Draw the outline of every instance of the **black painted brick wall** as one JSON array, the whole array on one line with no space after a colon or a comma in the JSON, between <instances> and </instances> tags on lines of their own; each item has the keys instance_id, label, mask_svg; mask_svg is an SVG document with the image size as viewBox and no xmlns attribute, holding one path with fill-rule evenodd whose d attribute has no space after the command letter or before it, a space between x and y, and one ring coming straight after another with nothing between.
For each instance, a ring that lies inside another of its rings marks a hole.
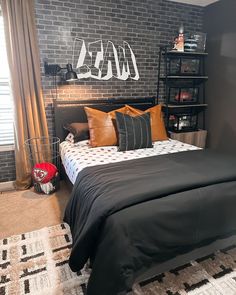
<instances>
[{"instance_id":1,"label":"black painted brick wall","mask_svg":"<svg viewBox=\"0 0 236 295\"><path fill-rule=\"evenodd\" d=\"M5 182L15 180L15 164L14 151L6 151L4 152L0 152L0 182Z\"/></svg>"},{"instance_id":2,"label":"black painted brick wall","mask_svg":"<svg viewBox=\"0 0 236 295\"><path fill-rule=\"evenodd\" d=\"M109 39L116 45L122 45L122 41L127 41L131 46L135 54L140 77L138 81L131 80L121 81L114 78L107 81L98 81L90 78L81 80L71 84L58 82L58 99L86 99L144 97L155 96L156 92L158 57L159 46L171 42L178 31L179 24L183 23L186 31L202 31L203 8L195 6L176 3L163 0L135 0L131 1L123 0L35 0L36 20L41 63L42 82L49 129L52 135L54 129L52 104L55 93L52 78L44 76L43 61L46 57L49 63L56 63L63 67L71 61L73 41L75 37L84 39L86 43L101 39L106 43ZM5 158L6 153L0 153L1 164L6 166L6 172L0 172L0 182L14 178L13 153L10 153L9 158Z\"/></svg>"},{"instance_id":3,"label":"black painted brick wall","mask_svg":"<svg viewBox=\"0 0 236 295\"><path fill-rule=\"evenodd\" d=\"M53 92L55 98L55 92L53 88L52 78L43 76L43 59L47 58L49 63L56 63L63 67L65 66L67 62L72 60L72 46L75 37L84 39L86 43L101 39L106 43L109 39L116 45L122 45L122 41L127 41L133 49L135 55L140 76L138 81L131 80L123 81L113 78L107 81L100 81L89 78L81 80L71 84L65 82L61 84L58 78L58 99L85 99L147 97L156 95L158 55L159 45L170 43L174 38L182 21L186 31L196 32L202 30L203 8L191 5L187 5L171 2L164 0L137 0L133 1L123 0L35 0L36 6L36 16L41 62L42 80L49 128L52 134L54 128L53 123L53 112L52 108Z\"/></svg>"}]
</instances>

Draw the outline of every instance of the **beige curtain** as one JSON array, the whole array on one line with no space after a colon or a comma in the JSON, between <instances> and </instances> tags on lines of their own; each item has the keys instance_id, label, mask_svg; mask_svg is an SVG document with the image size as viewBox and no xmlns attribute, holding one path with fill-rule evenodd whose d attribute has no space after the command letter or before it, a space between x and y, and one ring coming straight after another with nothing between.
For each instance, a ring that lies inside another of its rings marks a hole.
<instances>
[{"instance_id":1,"label":"beige curtain","mask_svg":"<svg viewBox=\"0 0 236 295\"><path fill-rule=\"evenodd\" d=\"M31 183L30 171L30 167L28 159L28 155L24 147L25 140L31 138L44 136L48 136L48 130L42 93L40 71L39 50L38 48L35 21L34 0L0 0L1 7L4 21L8 57L10 70L14 104L15 108L15 131L16 135L15 142L16 174L16 187L19 189L25 189L29 187Z\"/></svg>"}]
</instances>

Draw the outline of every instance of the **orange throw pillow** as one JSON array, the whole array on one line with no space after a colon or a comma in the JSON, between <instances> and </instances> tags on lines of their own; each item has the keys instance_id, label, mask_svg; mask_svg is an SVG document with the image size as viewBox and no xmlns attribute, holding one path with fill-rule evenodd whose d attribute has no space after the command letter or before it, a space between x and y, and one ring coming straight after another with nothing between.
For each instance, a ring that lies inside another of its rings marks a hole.
<instances>
[{"instance_id":1,"label":"orange throw pillow","mask_svg":"<svg viewBox=\"0 0 236 295\"><path fill-rule=\"evenodd\" d=\"M157 105L148 109L144 111L134 108L128 105L126 105L127 109L128 107L133 116L134 115L140 115L146 112L150 112L151 124L152 141L158 141L167 140L168 138L166 131L162 113L162 105Z\"/></svg>"},{"instance_id":2,"label":"orange throw pillow","mask_svg":"<svg viewBox=\"0 0 236 295\"><path fill-rule=\"evenodd\" d=\"M125 113L130 110L125 106L119 109L117 109L108 113L98 110L93 108L87 107L84 108L88 119L89 130L90 136L90 144L92 147L107 146L117 145L118 144L117 133L113 120L115 120L115 112L117 111L123 113Z\"/></svg>"}]
</instances>

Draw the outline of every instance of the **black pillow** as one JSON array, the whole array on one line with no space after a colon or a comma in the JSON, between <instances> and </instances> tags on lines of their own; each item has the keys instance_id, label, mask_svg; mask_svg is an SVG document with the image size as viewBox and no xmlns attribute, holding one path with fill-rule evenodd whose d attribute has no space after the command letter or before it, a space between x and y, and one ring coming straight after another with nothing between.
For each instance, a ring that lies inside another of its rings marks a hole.
<instances>
[{"instance_id":1,"label":"black pillow","mask_svg":"<svg viewBox=\"0 0 236 295\"><path fill-rule=\"evenodd\" d=\"M74 143L84 140L89 139L89 130L88 123L71 123L66 125L63 127L74 135Z\"/></svg>"},{"instance_id":2,"label":"black pillow","mask_svg":"<svg viewBox=\"0 0 236 295\"><path fill-rule=\"evenodd\" d=\"M119 151L124 151L145 148L151 148L152 146L151 128L150 121L150 113L146 113L142 115L138 116L130 116L116 111L116 120L119 136Z\"/></svg>"}]
</instances>

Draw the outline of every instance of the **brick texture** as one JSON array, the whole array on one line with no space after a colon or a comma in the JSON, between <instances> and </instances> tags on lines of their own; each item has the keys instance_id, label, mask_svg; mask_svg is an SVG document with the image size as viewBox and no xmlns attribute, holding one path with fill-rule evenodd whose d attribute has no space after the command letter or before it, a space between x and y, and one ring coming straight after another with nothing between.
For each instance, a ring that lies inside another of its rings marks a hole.
<instances>
[{"instance_id":1,"label":"brick texture","mask_svg":"<svg viewBox=\"0 0 236 295\"><path fill-rule=\"evenodd\" d=\"M156 96L158 57L159 46L169 44L177 34L180 23L184 24L185 32L191 32L202 31L203 8L196 6L170 2L166 0L138 0L132 1L122 0L35 0L36 21L40 54L42 81L46 112L50 132L52 136L54 129L54 119L52 103L56 96L55 88L52 77L46 77L44 73L43 62L46 57L49 64L55 63L65 68L66 63L72 61L73 45L75 37L84 39L86 43L102 39L105 45L109 39L116 45L122 45L124 40L128 42L134 52L140 76L138 82L131 79L124 81L113 78L107 81L101 81L90 78L82 79L72 83L62 82L57 77L57 97L61 100L76 99L80 100L87 99L97 99L143 97ZM0 173L0 182L2 178Z\"/></svg>"},{"instance_id":2,"label":"brick texture","mask_svg":"<svg viewBox=\"0 0 236 295\"><path fill-rule=\"evenodd\" d=\"M14 151L7 151L3 152L0 152L0 182L5 182L15 180L15 176L16 172L15 171L15 164Z\"/></svg>"},{"instance_id":3,"label":"brick texture","mask_svg":"<svg viewBox=\"0 0 236 295\"><path fill-rule=\"evenodd\" d=\"M194 32L202 30L202 25L203 9L197 6L180 4L163 0L137 0L133 1L123 0L36 0L36 17L41 63L42 81L47 115L50 132L53 133L53 115L52 102L56 96L51 77L44 77L43 61L46 57L49 63L57 63L63 68L68 61L72 62L72 56L73 42L76 37L84 39L86 43L99 40L103 40L105 45L108 40L112 41L116 45L122 45L122 41L127 41L133 49L135 55L140 76L140 80L136 81L129 79L125 81L118 80L114 77L107 81L96 80L91 78L82 79L71 84L67 82L62 83L58 77L58 99L78 99L80 100L87 99L145 97L156 96L158 56L159 46L165 44L169 44L177 34L180 23L184 24L185 32Z\"/></svg>"}]
</instances>

